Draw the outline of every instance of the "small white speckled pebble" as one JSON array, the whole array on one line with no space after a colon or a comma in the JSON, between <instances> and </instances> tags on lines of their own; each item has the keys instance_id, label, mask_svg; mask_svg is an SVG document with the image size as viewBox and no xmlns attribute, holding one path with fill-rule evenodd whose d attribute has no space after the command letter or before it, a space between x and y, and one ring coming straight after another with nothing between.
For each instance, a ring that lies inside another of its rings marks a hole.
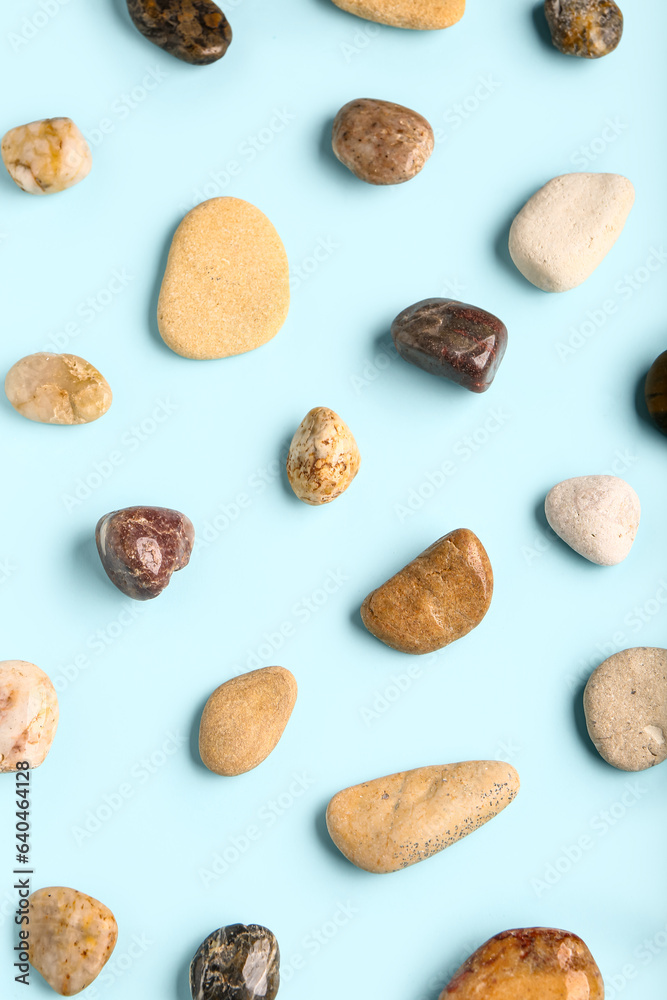
<instances>
[{"instance_id":1,"label":"small white speckled pebble","mask_svg":"<svg viewBox=\"0 0 667 1000\"><path fill-rule=\"evenodd\" d=\"M332 410L326 407L316 407L309 412L299 426L291 442L287 462L287 474L294 493L304 502L310 505L320 505L334 500L346 490L357 474L361 459L355 439L346 423Z\"/></svg>"},{"instance_id":2,"label":"small white speckled pebble","mask_svg":"<svg viewBox=\"0 0 667 1000\"><path fill-rule=\"evenodd\" d=\"M548 523L560 538L583 557L599 565L615 565L624 560L629 553L636 535L640 519L640 501L632 487L620 478L606 475L595 475L568 479L554 486L547 496L545 504L545 511Z\"/></svg>"},{"instance_id":3,"label":"small white speckled pebble","mask_svg":"<svg viewBox=\"0 0 667 1000\"><path fill-rule=\"evenodd\" d=\"M86 140L74 122L66 116L36 121L13 128L4 135L1 145L2 159L11 177L20 188L28 193L40 195L61 192L77 184L89 174L92 166L92 155Z\"/></svg>"}]
</instances>

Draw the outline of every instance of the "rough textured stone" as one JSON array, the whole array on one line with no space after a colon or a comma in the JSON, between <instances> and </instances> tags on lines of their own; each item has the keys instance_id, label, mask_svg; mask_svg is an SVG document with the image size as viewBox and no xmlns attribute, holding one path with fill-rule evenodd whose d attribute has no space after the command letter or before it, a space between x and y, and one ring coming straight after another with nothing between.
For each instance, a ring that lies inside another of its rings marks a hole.
<instances>
[{"instance_id":1,"label":"rough textured stone","mask_svg":"<svg viewBox=\"0 0 667 1000\"><path fill-rule=\"evenodd\" d=\"M167 587L173 573L188 565L194 542L194 528L189 519L179 511L158 507L136 506L112 512L101 518L96 527L97 548L104 568L111 581L126 595L137 600L148 600L156 597Z\"/></svg>"},{"instance_id":2,"label":"rough textured stone","mask_svg":"<svg viewBox=\"0 0 667 1000\"><path fill-rule=\"evenodd\" d=\"M653 363L646 378L645 389L645 397L648 410L652 421L663 434L667 434L667 351L664 351Z\"/></svg>"},{"instance_id":3,"label":"rough textured stone","mask_svg":"<svg viewBox=\"0 0 667 1000\"><path fill-rule=\"evenodd\" d=\"M507 328L497 317L477 307L447 298L431 298L419 302L402 311L392 323L391 332L396 349L403 359L426 371L446 378L474 392L480 393L486 391L492 382L504 355L507 343Z\"/></svg>"},{"instance_id":4,"label":"rough textured stone","mask_svg":"<svg viewBox=\"0 0 667 1000\"><path fill-rule=\"evenodd\" d=\"M242 774L256 767L265 760L277 745L290 718L297 696L297 683L291 672L279 666L272 666L256 670L230 679L215 690L206 703L201 720L199 734L199 750L204 765L217 774L231 776Z\"/></svg>"},{"instance_id":5,"label":"rough textured stone","mask_svg":"<svg viewBox=\"0 0 667 1000\"><path fill-rule=\"evenodd\" d=\"M388 581L367 596L361 608L361 616L367 630L389 646L405 653L421 654L435 651L466 635L481 622L490 605L493 589L493 574L487 553L476 535L468 529L457 529L438 540Z\"/></svg>"},{"instance_id":6,"label":"rough textured stone","mask_svg":"<svg viewBox=\"0 0 667 1000\"><path fill-rule=\"evenodd\" d=\"M46 673L30 662L18 660L0 661L0 772L16 771L18 762L27 761L31 768L36 768L44 761L51 747L58 726L59 708L55 688Z\"/></svg>"},{"instance_id":7,"label":"rough textured stone","mask_svg":"<svg viewBox=\"0 0 667 1000\"><path fill-rule=\"evenodd\" d=\"M4 135L0 147L3 161L11 177L20 188L28 193L41 195L61 192L75 185L87 177L92 167L92 156L89 146L78 128L71 119L64 117L41 120L13 128Z\"/></svg>"},{"instance_id":8,"label":"rough textured stone","mask_svg":"<svg viewBox=\"0 0 667 1000\"><path fill-rule=\"evenodd\" d=\"M274 1000L278 992L280 955L276 938L267 928L256 925L235 924L215 931L201 945L192 961L190 968L190 986L193 1000Z\"/></svg>"},{"instance_id":9,"label":"rough textured stone","mask_svg":"<svg viewBox=\"0 0 667 1000\"><path fill-rule=\"evenodd\" d=\"M532 196L513 221L509 237L509 249L512 259L519 270L534 285L547 292L562 292L578 286L590 276L611 249L621 233L634 202L634 187L628 179L617 174L573 173L554 178Z\"/></svg>"},{"instance_id":10,"label":"rough textured stone","mask_svg":"<svg viewBox=\"0 0 667 1000\"><path fill-rule=\"evenodd\" d=\"M5 392L12 406L25 417L37 422L66 425L81 424L94 421L108 411L112 401L112 392L107 382L95 367L80 357L70 354L52 354L43 352L24 357L11 368L5 379Z\"/></svg>"},{"instance_id":11,"label":"rough textured stone","mask_svg":"<svg viewBox=\"0 0 667 1000\"><path fill-rule=\"evenodd\" d=\"M117 938L117 924L111 911L97 900L81 892L65 887L51 887L36 891L29 898L30 962L58 994L71 997L87 987L96 979L113 952Z\"/></svg>"},{"instance_id":12,"label":"rough textured stone","mask_svg":"<svg viewBox=\"0 0 667 1000\"><path fill-rule=\"evenodd\" d=\"M613 766L625 771L641 771L667 759L667 650L660 648L632 648L613 654L591 674L584 693L584 708L589 735L601 756Z\"/></svg>"},{"instance_id":13,"label":"rough textured stone","mask_svg":"<svg viewBox=\"0 0 667 1000\"><path fill-rule=\"evenodd\" d=\"M136 27L147 39L174 56L190 64L202 65L211 64L224 56L232 40L232 30L223 12L212 0L127 0L129 13Z\"/></svg>"},{"instance_id":14,"label":"rough textured stone","mask_svg":"<svg viewBox=\"0 0 667 1000\"><path fill-rule=\"evenodd\" d=\"M502 811L515 797L519 789L519 776L510 764L494 761L469 761L441 766L424 767L391 775L348 788L335 795L329 803L326 818L330 836L340 851L356 866L373 873L393 872L428 858L444 849L480 827Z\"/></svg>"},{"instance_id":15,"label":"rough textured stone","mask_svg":"<svg viewBox=\"0 0 667 1000\"><path fill-rule=\"evenodd\" d=\"M453 997L457 1000L604 1000L604 987L601 974L588 948L578 936L565 931L549 928L527 928L505 931L490 939L470 957L458 971L440 996L440 1000Z\"/></svg>"},{"instance_id":16,"label":"rough textured stone","mask_svg":"<svg viewBox=\"0 0 667 1000\"><path fill-rule=\"evenodd\" d=\"M359 99L350 102L340 109L334 120L332 135L333 150L337 158L360 179L375 185L388 185L399 184L409 180L420 172L433 152L434 136L429 122L418 113L398 104L374 99Z\"/></svg>"},{"instance_id":17,"label":"rough textured stone","mask_svg":"<svg viewBox=\"0 0 667 1000\"><path fill-rule=\"evenodd\" d=\"M299 426L291 442L287 460L287 474L294 493L304 502L310 505L319 505L330 502L342 494L349 486L358 473L361 459L356 442L348 426L334 411L325 407L316 407L309 412Z\"/></svg>"},{"instance_id":18,"label":"rough textured stone","mask_svg":"<svg viewBox=\"0 0 667 1000\"><path fill-rule=\"evenodd\" d=\"M465 10L465 0L334 0L335 4L344 11L365 19L390 26L408 29L426 30L446 28L456 23L463 17Z\"/></svg>"},{"instance_id":19,"label":"rough textured stone","mask_svg":"<svg viewBox=\"0 0 667 1000\"><path fill-rule=\"evenodd\" d=\"M593 475L573 478L563 481L552 488L545 501L545 512L548 523L558 536L583 557L599 565L615 565L624 560L630 551L638 529L641 510L639 498L633 489L623 480L613 476L603 475Z\"/></svg>"},{"instance_id":20,"label":"rough textured stone","mask_svg":"<svg viewBox=\"0 0 667 1000\"><path fill-rule=\"evenodd\" d=\"M613 51L619 44L623 31L623 16L619 7L613 0L545 0L545 12L551 33L553 44L562 52L569 55L594 59L604 56Z\"/></svg>"},{"instance_id":21,"label":"rough textured stone","mask_svg":"<svg viewBox=\"0 0 667 1000\"><path fill-rule=\"evenodd\" d=\"M158 301L158 326L165 343L179 355L199 360L227 357L255 349L273 338L284 324L289 308L289 269L284 247L274 227L262 212L250 203L232 197L222 197L203 202L186 215L174 236Z\"/></svg>"}]
</instances>

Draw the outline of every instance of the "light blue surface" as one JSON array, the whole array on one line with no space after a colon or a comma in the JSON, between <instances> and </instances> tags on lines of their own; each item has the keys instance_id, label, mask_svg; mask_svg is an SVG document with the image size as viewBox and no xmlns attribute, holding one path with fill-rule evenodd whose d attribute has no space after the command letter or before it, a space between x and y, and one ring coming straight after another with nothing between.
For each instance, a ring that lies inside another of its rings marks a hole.
<instances>
[{"instance_id":1,"label":"light blue surface","mask_svg":"<svg viewBox=\"0 0 667 1000\"><path fill-rule=\"evenodd\" d=\"M64 883L90 893L112 907L121 929L116 954L87 996L106 1000L188 1000L187 965L198 944L218 926L237 921L266 923L277 935L283 958L283 1000L374 996L389 1000L434 1000L456 965L487 937L511 926L554 925L582 934L604 973L610 999L664 1000L667 953L665 818L666 765L633 777L605 765L582 732L580 688L606 654L633 645L665 645L667 443L636 410L639 380L667 343L665 320L665 7L661 0L626 1L626 33L616 54L595 63L562 57L547 44L530 0L472 1L461 24L443 33L411 33L368 25L322 0L239 0L226 7L235 39L222 63L192 68L162 53L134 31L121 0L5 0L0 11L0 61L4 98L0 131L45 116L70 115L90 137L95 161L90 178L69 193L43 199L24 195L0 172L0 262L3 278L0 372L39 348L77 352L99 367L115 391L109 415L89 427L59 428L29 423L0 402L3 526L0 532L2 657L32 660L58 685L62 720L51 755L33 777L33 887ZM179 359L158 338L153 315L166 249L184 210L218 193L246 198L267 213L287 245L295 288L288 322L272 343L241 358L204 363ZM322 814L332 793L357 781L420 765L494 756L511 761L521 773L518 801L484 829L428 862L383 878L348 865L327 839ZM497 592L480 628L436 657L412 658L390 651L363 630L357 612L364 595L442 534L465 525L480 535L494 566ZM578 168L625 173L636 184L637 202L617 246L584 286L560 296L541 294L512 269L505 250L508 223L527 197L552 176ZM460 297L498 314L509 328L508 352L490 392L477 397L405 365L389 349L388 326L398 310L435 294ZM199 713L209 693L236 670L272 663L290 667L300 683L297 707L277 751L253 773L227 781L205 771L195 751ZM94 551L94 525L102 513L138 502L176 507L191 516L201 542L190 563L156 602L133 604L108 583ZM337 108L360 95L399 101L423 113L438 132L436 152L418 179L398 188L374 189L356 180L332 157L327 133ZM638 490L644 511L638 538L626 564L600 569L575 556L547 530L541 512L545 492L561 478L614 471ZM343 499L320 510L296 502L275 462L301 419L316 404L337 409L355 433L364 459L359 477ZM13 779L4 776L0 827L2 999L27 995L12 979ZM79 831L96 812L105 819L90 837ZM54 995L33 972L31 997ZM436 471L449 459L456 469L443 485ZM218 855L229 863L206 885ZM226 183L229 161L241 167Z\"/></svg>"}]
</instances>

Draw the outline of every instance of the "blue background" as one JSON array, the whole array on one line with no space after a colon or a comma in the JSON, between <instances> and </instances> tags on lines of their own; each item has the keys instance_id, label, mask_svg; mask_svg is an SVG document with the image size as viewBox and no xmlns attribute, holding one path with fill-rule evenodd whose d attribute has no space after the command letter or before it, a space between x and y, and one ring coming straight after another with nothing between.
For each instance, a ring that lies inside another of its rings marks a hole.
<instances>
[{"instance_id":1,"label":"blue background","mask_svg":"<svg viewBox=\"0 0 667 1000\"><path fill-rule=\"evenodd\" d=\"M188 1000L187 966L199 943L216 927L237 921L265 923L277 934L283 958L283 998L379 995L386 1000L433 1000L461 960L489 936L514 926L555 925L582 934L604 973L610 997L663 1000L667 957L664 767L633 776L606 766L587 740L580 707L582 686L593 667L617 648L665 644L667 442L648 423L641 405L643 375L667 343L665 320L664 46L667 12L661 0L627 3L625 35L616 54L597 62L566 58L551 48L533 2L472 0L463 21L445 32L413 33L367 24L323 0L239 0L225 7L235 33L229 53L214 67L189 67L149 44L130 24L123 0L5 1L0 12L0 64L5 96L0 131L45 116L70 115L89 136L95 164L87 181L59 197L30 198L0 172L0 263L4 280L0 371L37 349L72 351L96 364L114 388L114 406L100 422L74 429L33 424L0 402L2 657L32 660L47 671L58 687L62 721L50 756L33 777L33 888L62 883L94 895L112 908L121 928L116 953L87 997ZM245 356L214 362L185 361L162 345L155 324L156 297L171 236L183 213L206 196L245 197L269 215L285 242L292 268L293 299L287 324L270 344ZM381 878L357 870L339 855L324 832L324 808L332 794L351 783L415 766L476 758L509 759L523 779L517 802L486 827L427 863ZM438 537L463 525L480 535L495 569L496 591L488 617L471 635L433 657L413 658L391 651L364 631L357 613L362 597ZM586 284L560 297L539 292L514 270L505 251L509 222L528 196L555 174L584 169L625 173L636 184L637 202L618 244ZM236 671L273 662L291 668L299 682L298 704L279 747L259 769L229 781L206 772L195 753L199 713L210 692ZM509 349L490 392L477 397L398 361L387 336L392 317L419 298L439 295L468 300L499 315L509 328ZM175 507L192 517L200 542L190 564L155 602L134 605L106 580L94 549L94 526L108 510L141 503ZM332 157L330 123L341 104L362 95L397 101L424 113L437 132L437 148L422 174L404 186L378 190L359 182ZM638 491L644 510L637 540L627 562L611 569L585 563L551 534L541 512L547 489L566 477L603 472L619 474ZM282 475L285 444L314 405L332 406L350 424L363 454L361 473L343 499L317 510L297 502ZM24 997L12 978L13 778L1 784L1 995ZM32 996L53 995L33 972Z\"/></svg>"}]
</instances>

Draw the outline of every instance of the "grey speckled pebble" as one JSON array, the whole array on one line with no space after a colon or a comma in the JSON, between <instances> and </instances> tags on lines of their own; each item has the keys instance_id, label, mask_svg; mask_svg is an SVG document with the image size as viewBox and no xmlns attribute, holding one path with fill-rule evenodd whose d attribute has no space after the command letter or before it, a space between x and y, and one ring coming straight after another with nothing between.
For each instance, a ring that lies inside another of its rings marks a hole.
<instances>
[{"instance_id":1,"label":"grey speckled pebble","mask_svg":"<svg viewBox=\"0 0 667 1000\"><path fill-rule=\"evenodd\" d=\"M667 759L667 649L642 647L619 651L603 662L590 677L584 693L584 707L589 735L602 757L613 766L626 771L641 771Z\"/></svg>"}]
</instances>

